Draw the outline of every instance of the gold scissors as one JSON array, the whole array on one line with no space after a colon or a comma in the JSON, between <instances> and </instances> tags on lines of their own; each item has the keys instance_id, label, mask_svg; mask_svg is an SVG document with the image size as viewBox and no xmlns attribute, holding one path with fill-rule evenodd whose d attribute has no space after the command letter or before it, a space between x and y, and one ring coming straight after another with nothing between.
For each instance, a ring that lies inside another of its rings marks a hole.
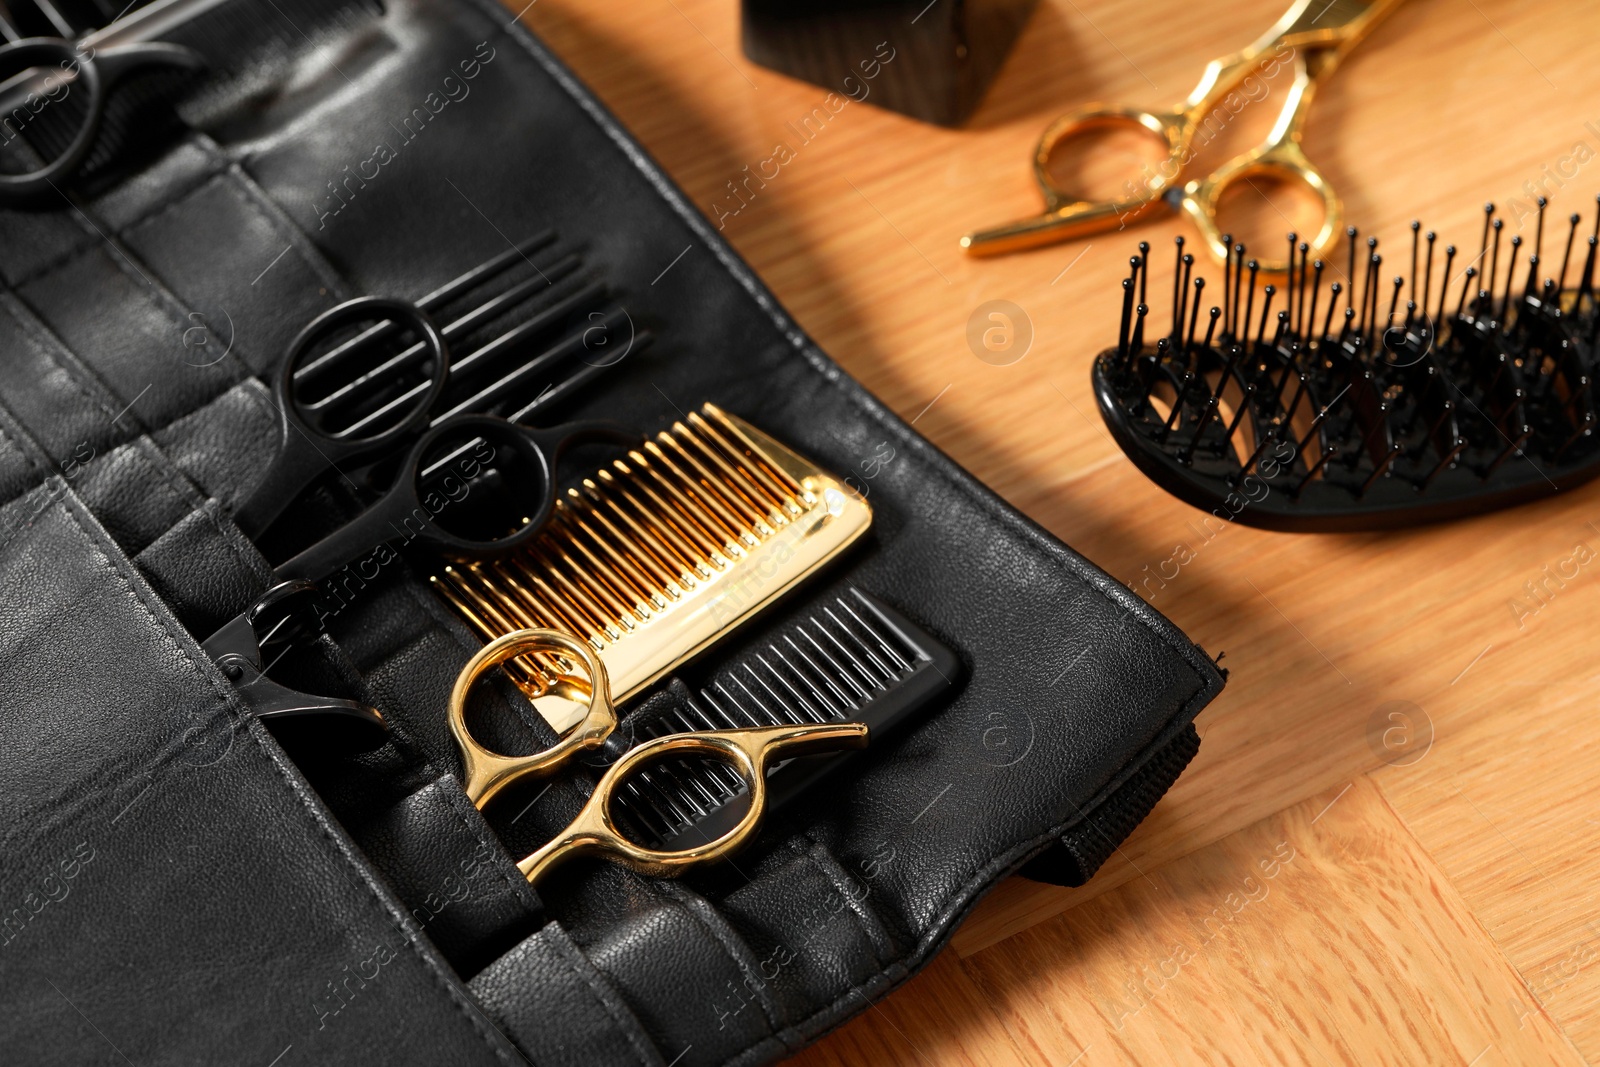
<instances>
[{"instance_id":1,"label":"gold scissors","mask_svg":"<svg viewBox=\"0 0 1600 1067\"><path fill-rule=\"evenodd\" d=\"M1301 148L1303 125L1318 80L1331 74L1345 55L1401 0L1297 0L1269 31L1243 51L1209 62L1198 85L1182 103L1164 112L1096 103L1061 116L1043 132L1034 152L1033 173L1047 205L1042 215L965 235L960 243L970 254L1002 254L1123 226L1158 201L1175 202L1195 223L1216 259L1225 261L1229 253L1216 219L1221 194L1232 184L1264 173L1303 183L1323 201L1323 224L1309 245L1316 252L1325 252L1341 229L1343 208L1338 196ZM1057 147L1086 131L1131 125L1145 129L1163 141L1169 155L1144 182L1128 196L1106 201L1084 201L1057 183L1048 166ZM1263 143L1177 190L1173 185L1195 155L1195 139L1208 117L1253 73L1286 61L1293 64L1294 79L1274 126ZM1261 261L1262 271L1284 271L1288 263Z\"/></svg>"},{"instance_id":2,"label":"gold scissors","mask_svg":"<svg viewBox=\"0 0 1600 1067\"><path fill-rule=\"evenodd\" d=\"M766 810L766 774L775 756L790 757L867 744L869 730L865 723L848 721L669 734L626 750L601 776L588 801L564 831L517 864L531 884L567 858L586 853L605 855L646 874L672 877L688 866L725 857L746 843L755 833ZM558 630L523 629L502 636L481 649L458 674L448 705L448 725L464 759L466 793L480 809L506 787L525 778L549 775L578 754L603 747L619 725L605 669L588 642ZM675 850L647 848L628 838L612 817L611 801L630 776L658 760L687 756L727 763L742 779L750 800L739 823L706 843ZM531 653L553 654L580 668L585 680L569 678L561 683L578 695L587 689L587 708L583 718L549 749L526 756L508 756L486 749L470 735L464 715L469 688L483 673L514 657Z\"/></svg>"}]
</instances>

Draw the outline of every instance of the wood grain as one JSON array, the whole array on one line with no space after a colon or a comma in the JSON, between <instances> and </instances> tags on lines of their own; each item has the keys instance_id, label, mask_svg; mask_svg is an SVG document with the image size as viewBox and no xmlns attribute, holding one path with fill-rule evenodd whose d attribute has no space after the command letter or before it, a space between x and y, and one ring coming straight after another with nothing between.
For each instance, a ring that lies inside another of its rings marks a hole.
<instances>
[{"instance_id":1,"label":"wood grain","mask_svg":"<svg viewBox=\"0 0 1600 1067\"><path fill-rule=\"evenodd\" d=\"M1365 776L1247 828L976 955L938 971L794 1061L804 1064L910 1062L909 1043L927 1062L961 1062L976 1049L1000 1063L1177 1065L1197 1062L1239 1064L1578 1064L1584 1062L1529 994L1466 904L1388 805L1378 787ZM957 994L964 1011L938 1010ZM987 1009L986 1020L972 1006L974 994Z\"/></svg>"},{"instance_id":2,"label":"wood grain","mask_svg":"<svg viewBox=\"0 0 1600 1067\"><path fill-rule=\"evenodd\" d=\"M1119 279L1138 239L1166 248L1185 227L1175 218L1004 259L968 260L955 243L963 231L1037 210L1026 162L1037 134L1060 111L1095 98L1162 105L1185 95L1207 58L1241 47L1281 14L1282 0L1198 6L1171 0L1043 0L979 112L964 130L941 130L853 101L745 202L728 193L826 94L744 61L733 0L639 0L622 6L539 0L523 16L643 141L831 355L943 449L1067 543L1140 591L1234 672L1228 690L1199 720L1205 743L1192 769L1091 885L1074 892L1013 879L976 909L945 956L919 978L802 1057L804 1062L1061 1063L1324 1062L1471 1063L1600 1061L1600 803L1594 802L1600 720L1593 712L1598 562L1556 588L1543 575L1583 541L1600 549L1600 488L1449 526L1382 535L1292 536L1231 527L1207 539L1194 512L1141 477L1104 434L1089 388L1089 360L1115 339ZM1463 246L1476 245L1483 201L1497 200L1511 230L1532 236L1532 196L1550 195L1554 217L1592 212L1600 181L1600 6L1409 0L1320 88L1304 147L1343 195L1349 219L1405 257L1412 216ZM1284 875L1122 1027L1103 1004L1186 937L1280 839L1299 850ZM967 343L968 318L995 298L1019 305L1034 330L1027 355L1006 367L979 360ZM1303 217L1292 198L1238 204L1237 230L1268 233ZM1276 112L1277 86L1228 128L1232 147L1258 139ZM1105 181L1128 147L1115 142L1079 161L1084 181ZM1164 586L1141 581L1181 543L1196 557ZM1310 819L1347 784L1351 790L1314 826ZM1153 289L1171 276L1158 260Z\"/></svg>"}]
</instances>

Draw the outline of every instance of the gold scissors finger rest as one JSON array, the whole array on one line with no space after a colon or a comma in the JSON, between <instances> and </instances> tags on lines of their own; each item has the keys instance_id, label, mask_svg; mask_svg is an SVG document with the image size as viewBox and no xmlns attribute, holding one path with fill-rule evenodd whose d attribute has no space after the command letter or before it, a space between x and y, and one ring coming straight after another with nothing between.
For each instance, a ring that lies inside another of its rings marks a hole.
<instances>
[{"instance_id":1,"label":"gold scissors finger rest","mask_svg":"<svg viewBox=\"0 0 1600 1067\"><path fill-rule=\"evenodd\" d=\"M1125 226L1162 200L1175 205L1194 221L1216 259L1224 261L1229 253L1217 221L1217 208L1228 187L1261 174L1303 184L1322 202L1324 220L1310 246L1320 253L1331 245L1343 222L1340 198L1301 149L1305 118L1318 81L1331 73L1346 54L1401 0L1298 0L1268 32L1241 52L1209 62L1198 85L1184 101L1164 111L1095 104L1063 115L1044 130L1034 152L1033 173L1047 206L1044 214L963 236L961 246L974 255L1001 254ZM1167 158L1140 180L1127 182L1128 195L1110 200L1085 200L1061 185L1051 171L1051 159L1061 145L1091 130L1133 126L1161 140ZM1271 132L1260 146L1231 160L1207 176L1176 185L1196 153L1196 139L1210 115L1250 77L1291 62L1294 78ZM1287 263L1261 262L1261 270L1282 272Z\"/></svg>"},{"instance_id":2,"label":"gold scissors finger rest","mask_svg":"<svg viewBox=\"0 0 1600 1067\"><path fill-rule=\"evenodd\" d=\"M673 734L656 738L626 751L603 773L589 799L567 829L517 864L531 883L567 858L586 853L603 855L647 874L671 876L692 865L723 858L741 847L755 834L766 811L766 774L775 761L827 750L866 745L869 729L863 722L845 722L798 724ZM465 787L470 799L479 808L508 786L525 778L549 775L580 753L603 747L619 723L604 665L587 642L566 633L547 629L524 629L502 636L481 649L458 674L448 705L448 725L463 758ZM750 800L743 817L720 836L701 844L674 850L648 848L630 839L614 821L611 802L630 777L660 760L685 757L711 759L730 766L742 780ZM493 667L528 652L559 656L582 674L587 684L572 683L574 690L587 688L588 703L584 716L551 747L528 756L508 756L485 749L471 734L465 719L466 699L474 682Z\"/></svg>"}]
</instances>

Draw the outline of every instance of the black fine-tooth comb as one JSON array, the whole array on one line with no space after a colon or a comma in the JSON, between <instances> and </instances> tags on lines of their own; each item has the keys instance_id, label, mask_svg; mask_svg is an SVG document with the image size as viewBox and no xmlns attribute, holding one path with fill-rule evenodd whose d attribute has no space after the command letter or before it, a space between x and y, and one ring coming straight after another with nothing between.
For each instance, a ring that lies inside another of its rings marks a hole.
<instances>
[{"instance_id":1,"label":"black fine-tooth comb","mask_svg":"<svg viewBox=\"0 0 1600 1067\"><path fill-rule=\"evenodd\" d=\"M1095 359L1093 380L1099 407L1116 441L1141 470L1172 494L1225 520L1282 531L1351 531L1389 528L1470 515L1547 496L1600 475L1594 378L1600 314L1594 287L1600 217L1574 264L1579 214L1570 215L1568 235L1544 264L1544 198L1539 198L1533 248L1519 270L1522 235L1503 241L1504 221L1486 204L1480 252L1464 264L1449 244L1436 274L1435 233L1412 221L1408 271L1385 286L1376 237L1359 254L1357 230L1349 227L1346 263L1309 258L1308 246L1289 233L1290 268L1282 290L1267 284L1256 299L1257 262L1230 240L1220 300L1199 323L1206 290L1179 238L1170 330L1147 346L1148 244L1140 244L1124 287L1119 344Z\"/></svg>"},{"instance_id":2,"label":"black fine-tooth comb","mask_svg":"<svg viewBox=\"0 0 1600 1067\"><path fill-rule=\"evenodd\" d=\"M878 598L852 588L764 646L717 672L711 684L694 695L685 694L671 709L629 726L633 745L671 733L799 723L854 721L867 723L873 745L915 713L924 711L955 685L961 666L952 651ZM646 846L678 850L717 838L738 822L747 803L741 778L729 767L715 762L688 759L656 765L627 782L618 798L616 812ZM768 774L769 811L787 804L851 755L797 757L775 766Z\"/></svg>"}]
</instances>

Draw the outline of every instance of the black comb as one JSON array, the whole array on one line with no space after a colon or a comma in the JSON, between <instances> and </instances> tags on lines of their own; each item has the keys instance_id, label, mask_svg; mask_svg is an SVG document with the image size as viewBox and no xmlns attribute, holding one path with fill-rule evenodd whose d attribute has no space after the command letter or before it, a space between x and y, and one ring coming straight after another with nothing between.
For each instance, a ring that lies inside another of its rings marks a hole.
<instances>
[{"instance_id":1,"label":"black comb","mask_svg":"<svg viewBox=\"0 0 1600 1067\"><path fill-rule=\"evenodd\" d=\"M854 588L724 669L698 694L687 694L670 710L629 726L633 745L677 732L810 722L857 721L868 724L873 745L915 713L922 712L953 688L961 668L952 651L879 599ZM616 812L648 847L676 850L713 840L737 824L747 807L742 781L732 769L713 761L681 760L635 775L617 797ZM852 755L844 754L796 758L775 765L768 775L769 811L784 806Z\"/></svg>"},{"instance_id":2,"label":"black comb","mask_svg":"<svg viewBox=\"0 0 1600 1067\"><path fill-rule=\"evenodd\" d=\"M1593 286L1599 225L1575 250L1580 216L1570 215L1568 234L1543 248L1545 199L1539 198L1537 227L1526 257L1521 234L1502 241L1504 224L1486 204L1479 254L1470 259L1448 244L1438 265L1435 234L1412 222L1406 269L1386 284L1377 240L1347 229L1348 255L1310 260L1307 245L1288 234L1291 267L1282 287L1256 289L1257 263L1232 241L1222 276L1222 297L1201 316L1208 289L1178 237L1171 323L1153 345L1147 344L1148 245L1141 242L1124 287L1119 344L1096 358L1092 379L1102 414L1116 441L1140 469L1169 492L1226 520L1282 531L1351 531L1389 528L1474 514L1548 496L1600 475L1594 376L1600 317Z\"/></svg>"}]
</instances>

